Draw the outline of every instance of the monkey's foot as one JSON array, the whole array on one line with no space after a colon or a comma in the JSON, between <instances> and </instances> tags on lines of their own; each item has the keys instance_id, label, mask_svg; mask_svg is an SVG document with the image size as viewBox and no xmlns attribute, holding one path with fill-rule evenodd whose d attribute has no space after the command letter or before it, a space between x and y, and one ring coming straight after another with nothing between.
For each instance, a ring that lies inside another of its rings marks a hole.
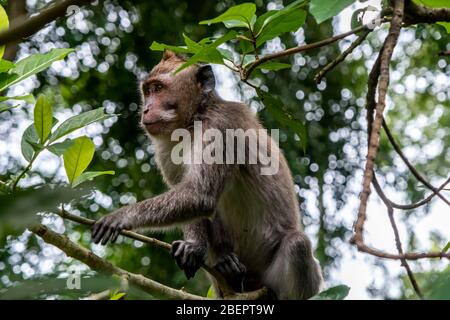
<instances>
[{"instance_id":1,"label":"monkey's foot","mask_svg":"<svg viewBox=\"0 0 450 320\"><path fill-rule=\"evenodd\" d=\"M192 278L200 267L206 260L207 250L206 246L201 245L197 243L189 241L178 240L173 242L170 253L175 260L178 266L183 270L184 270L185 274L188 279Z\"/></svg>"},{"instance_id":2,"label":"monkey's foot","mask_svg":"<svg viewBox=\"0 0 450 320\"><path fill-rule=\"evenodd\" d=\"M239 260L235 253L229 253L219 258L217 263L214 268L218 271L224 276L227 281L235 291L239 292L243 291L243 283L246 272L246 268Z\"/></svg>"}]
</instances>

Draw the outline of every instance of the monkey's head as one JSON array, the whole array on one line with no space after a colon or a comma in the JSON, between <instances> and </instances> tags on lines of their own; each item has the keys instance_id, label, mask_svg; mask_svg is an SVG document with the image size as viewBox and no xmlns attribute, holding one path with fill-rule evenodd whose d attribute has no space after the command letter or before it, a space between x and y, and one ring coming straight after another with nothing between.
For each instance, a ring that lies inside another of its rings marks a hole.
<instances>
[{"instance_id":1,"label":"monkey's head","mask_svg":"<svg viewBox=\"0 0 450 320\"><path fill-rule=\"evenodd\" d=\"M156 65L145 79L141 82L142 107L141 124L150 135L170 135L175 129L182 128L189 128L193 123L195 115L202 110L205 98L215 91L215 79L211 66L196 64L177 72L175 71L187 60L171 51L166 50L163 55L162 60Z\"/></svg>"}]
</instances>

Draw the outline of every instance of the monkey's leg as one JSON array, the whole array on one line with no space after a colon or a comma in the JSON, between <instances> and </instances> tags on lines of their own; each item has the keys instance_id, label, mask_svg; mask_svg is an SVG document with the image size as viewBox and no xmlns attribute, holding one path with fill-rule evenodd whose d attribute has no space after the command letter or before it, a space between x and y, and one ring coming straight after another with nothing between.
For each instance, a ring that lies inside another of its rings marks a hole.
<instances>
[{"instance_id":1,"label":"monkey's leg","mask_svg":"<svg viewBox=\"0 0 450 320\"><path fill-rule=\"evenodd\" d=\"M301 231L287 234L283 239L279 249L264 276L264 282L270 289L274 291L278 299L282 300L287 299L307 299L318 293L322 283L322 275L320 266L317 261L313 256L310 241Z\"/></svg>"},{"instance_id":2,"label":"monkey's leg","mask_svg":"<svg viewBox=\"0 0 450 320\"><path fill-rule=\"evenodd\" d=\"M228 284L237 292L243 291L243 283L246 272L246 268L233 251L233 244L226 230L220 217L220 213L218 211L214 217L211 224L211 231L209 234L209 240L211 244L211 249L210 260L212 266L223 275ZM217 287L215 291L220 291Z\"/></svg>"},{"instance_id":3,"label":"monkey's leg","mask_svg":"<svg viewBox=\"0 0 450 320\"><path fill-rule=\"evenodd\" d=\"M172 243L171 254L176 261L178 266L184 271L187 278L189 279L193 277L202 264L206 261L208 245L208 230L210 222L207 218L200 221L184 226L183 231L185 240L177 240Z\"/></svg>"},{"instance_id":4,"label":"monkey's leg","mask_svg":"<svg viewBox=\"0 0 450 320\"><path fill-rule=\"evenodd\" d=\"M237 256L234 252L232 252L223 255L219 258L217 264L213 267L222 274L226 280L228 284L232 287L234 291L239 292L243 291L244 280L246 272L246 268L239 260Z\"/></svg>"}]
</instances>

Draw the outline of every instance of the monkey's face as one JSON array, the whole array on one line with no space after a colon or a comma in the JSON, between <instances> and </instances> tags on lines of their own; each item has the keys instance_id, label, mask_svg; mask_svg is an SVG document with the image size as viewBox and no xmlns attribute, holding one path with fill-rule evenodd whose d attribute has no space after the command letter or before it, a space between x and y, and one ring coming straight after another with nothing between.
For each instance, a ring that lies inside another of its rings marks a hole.
<instances>
[{"instance_id":1,"label":"monkey's face","mask_svg":"<svg viewBox=\"0 0 450 320\"><path fill-rule=\"evenodd\" d=\"M168 73L164 74L151 75L142 83L142 90L143 104L141 118L141 124L149 134L154 135L169 134L180 125L180 102L177 95L173 88L176 87L176 79Z\"/></svg>"},{"instance_id":2,"label":"monkey's face","mask_svg":"<svg viewBox=\"0 0 450 320\"><path fill-rule=\"evenodd\" d=\"M201 70L206 68L195 65L176 73L176 70L186 61L171 51L165 51L162 59L159 64L155 66L145 80L141 83L142 107L141 124L150 135L170 135L175 129L182 128L188 128L193 124L193 120L202 99L203 93L205 89L205 77L213 77L212 81L215 83L213 74L209 65L205 76ZM208 78L210 84L212 79Z\"/></svg>"}]
</instances>

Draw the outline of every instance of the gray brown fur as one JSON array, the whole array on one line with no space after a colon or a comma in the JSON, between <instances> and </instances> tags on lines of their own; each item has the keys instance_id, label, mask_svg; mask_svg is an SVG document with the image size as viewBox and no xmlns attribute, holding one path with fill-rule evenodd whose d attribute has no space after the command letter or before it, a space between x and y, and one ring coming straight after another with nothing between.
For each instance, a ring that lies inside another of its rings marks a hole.
<instances>
[{"instance_id":1,"label":"gray brown fur","mask_svg":"<svg viewBox=\"0 0 450 320\"><path fill-rule=\"evenodd\" d=\"M151 124L143 125L147 130L156 148L156 161L170 190L163 194L123 208L99 221L93 232L94 241L106 243L117 238L117 230L147 227L154 228L181 226L186 240L175 242L173 255L189 277L194 274L200 262L205 259L208 264L222 269L226 276L233 277L233 271L243 277L243 287L248 291L264 285L271 289L279 299L306 299L317 293L322 285L321 268L313 256L310 241L302 230L300 222L300 211L292 177L286 161L276 144L269 138L267 148L279 156L279 171L274 175L260 175L260 164L228 165L213 164L175 165L170 158L171 150L177 142L170 141L170 133L176 128L186 128L191 131L194 120L202 121L203 129L216 128L223 132L227 129L261 129L261 124L247 106L241 103L224 101L212 90L207 90L204 85L197 83L200 66L192 66L176 74L172 74L185 60L170 52L165 52L163 59L150 73L143 84L156 80L167 81L161 90L145 89L142 122ZM154 124L154 119L162 118L170 121ZM173 113L170 109L176 105L176 117L172 119Z\"/></svg>"}]
</instances>

